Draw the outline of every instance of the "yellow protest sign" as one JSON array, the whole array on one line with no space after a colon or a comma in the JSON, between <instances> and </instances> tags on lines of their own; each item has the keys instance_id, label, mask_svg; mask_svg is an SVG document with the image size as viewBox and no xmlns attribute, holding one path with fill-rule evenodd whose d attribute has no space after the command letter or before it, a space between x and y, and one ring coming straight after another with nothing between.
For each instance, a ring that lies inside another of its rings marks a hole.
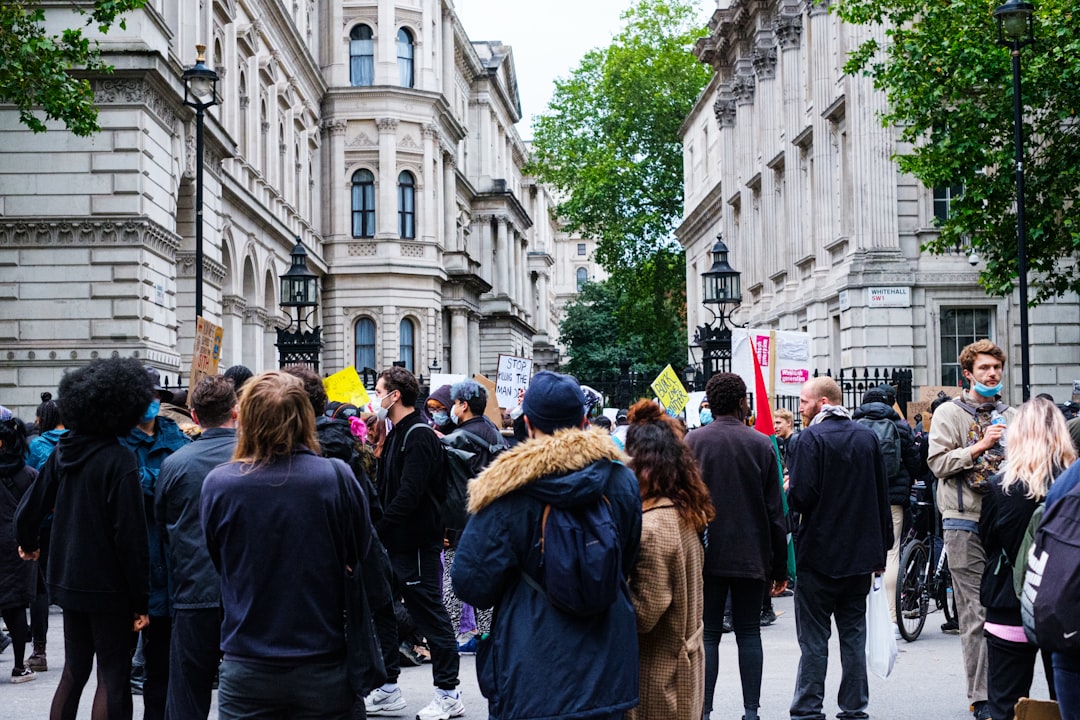
<instances>
[{"instance_id":1,"label":"yellow protest sign","mask_svg":"<svg viewBox=\"0 0 1080 720\"><path fill-rule=\"evenodd\" d=\"M191 370L189 374L189 390L188 401L190 405L191 393L201 380L205 377L217 374L220 360L223 337L223 328L212 323L199 316L196 323L196 333Z\"/></svg>"},{"instance_id":2,"label":"yellow protest sign","mask_svg":"<svg viewBox=\"0 0 1080 720\"><path fill-rule=\"evenodd\" d=\"M689 395L684 388L682 382L669 363L651 384L652 389L670 415L677 415L683 411L689 399Z\"/></svg>"},{"instance_id":3,"label":"yellow protest sign","mask_svg":"<svg viewBox=\"0 0 1080 720\"><path fill-rule=\"evenodd\" d=\"M350 366L327 377L323 381L328 400L352 404L362 409L371 401L367 391L354 366Z\"/></svg>"}]
</instances>

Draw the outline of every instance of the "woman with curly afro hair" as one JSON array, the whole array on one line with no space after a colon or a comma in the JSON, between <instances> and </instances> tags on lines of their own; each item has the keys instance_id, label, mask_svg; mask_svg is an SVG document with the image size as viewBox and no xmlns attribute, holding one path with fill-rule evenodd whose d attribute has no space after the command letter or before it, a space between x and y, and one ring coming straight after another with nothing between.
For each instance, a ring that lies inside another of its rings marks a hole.
<instances>
[{"instance_id":1,"label":"woman with curly afro hair","mask_svg":"<svg viewBox=\"0 0 1080 720\"><path fill-rule=\"evenodd\" d=\"M713 504L694 457L683 440L684 428L653 402L642 399L629 409L626 451L631 457L630 466L638 477L643 509L639 558L629 581L637 617L640 660L640 705L627 713L628 718L642 720L649 718L701 718L704 693L703 578L704 549L701 535L714 515Z\"/></svg>"},{"instance_id":2,"label":"woman with curly afro hair","mask_svg":"<svg viewBox=\"0 0 1080 720\"><path fill-rule=\"evenodd\" d=\"M149 553L138 467L134 454L117 441L142 419L154 396L153 384L142 364L133 358L97 360L64 375L59 385L60 407L68 431L62 438L26 495L15 520L20 555L25 559L38 559L41 522L52 511L51 548L46 575L52 601L64 609L65 666L51 706L50 720L75 719L81 694L96 659L98 684L91 712L93 720L132 718L133 707L129 681L134 634L148 623Z\"/></svg>"}]
</instances>

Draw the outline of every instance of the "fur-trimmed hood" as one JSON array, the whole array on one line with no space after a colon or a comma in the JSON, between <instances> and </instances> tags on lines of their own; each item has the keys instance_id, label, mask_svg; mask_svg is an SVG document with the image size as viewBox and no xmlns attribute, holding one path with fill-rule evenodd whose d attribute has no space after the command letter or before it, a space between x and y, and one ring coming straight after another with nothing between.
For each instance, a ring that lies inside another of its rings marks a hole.
<instances>
[{"instance_id":1,"label":"fur-trimmed hood","mask_svg":"<svg viewBox=\"0 0 1080 720\"><path fill-rule=\"evenodd\" d=\"M544 502L562 506L581 504L600 497L613 463L626 463L629 458L614 442L608 433L601 429L585 431L573 428L558 431L552 435L528 440L503 453L469 484L468 512L475 514L499 498L529 485L529 492Z\"/></svg>"}]
</instances>

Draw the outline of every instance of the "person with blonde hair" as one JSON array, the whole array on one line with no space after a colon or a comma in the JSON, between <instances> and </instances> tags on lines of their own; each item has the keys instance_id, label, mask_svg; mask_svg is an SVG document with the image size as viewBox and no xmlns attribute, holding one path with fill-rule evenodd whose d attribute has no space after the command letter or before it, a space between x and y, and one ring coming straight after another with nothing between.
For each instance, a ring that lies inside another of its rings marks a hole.
<instances>
[{"instance_id":1,"label":"person with blonde hair","mask_svg":"<svg viewBox=\"0 0 1080 720\"><path fill-rule=\"evenodd\" d=\"M240 430L232 461L214 468L204 481L201 498L201 516L208 552L221 577L221 646L224 656L220 671L218 700L220 719L264 716L345 719L351 716L354 694L346 675L344 619L344 570L356 552L364 563L372 535L366 500L349 466L340 460L319 457L314 414L302 380L276 370L259 375L245 383L239 406ZM346 547L350 534L356 538L356 547Z\"/></svg>"},{"instance_id":2,"label":"person with blonde hair","mask_svg":"<svg viewBox=\"0 0 1080 720\"><path fill-rule=\"evenodd\" d=\"M631 457L630 466L638 479L642 503L642 531L638 561L631 574L630 582L639 638L640 705L626 713L630 720L701 717L704 696L703 591L704 548L701 535L715 514L712 500L690 448L684 443L682 426L652 401L640 400L631 407L628 414L627 451Z\"/></svg>"},{"instance_id":3,"label":"person with blonde hair","mask_svg":"<svg viewBox=\"0 0 1080 720\"><path fill-rule=\"evenodd\" d=\"M993 478L989 491L983 498L979 523L979 537L988 558L981 582L980 600L985 609L984 633L987 647L987 676L988 706L993 720L1012 720L1016 701L1030 692L1038 647L1027 641L1022 623L1020 603L1014 588L1013 567L1024 560L1017 556L1029 523L1039 504L1044 500L1055 477L1077 459L1063 416L1053 403L1043 398L1036 398L1020 406L1007 434L1007 452L1003 471ZM1044 653L1043 662L1052 697L1054 693L1053 674L1049 656Z\"/></svg>"}]
</instances>

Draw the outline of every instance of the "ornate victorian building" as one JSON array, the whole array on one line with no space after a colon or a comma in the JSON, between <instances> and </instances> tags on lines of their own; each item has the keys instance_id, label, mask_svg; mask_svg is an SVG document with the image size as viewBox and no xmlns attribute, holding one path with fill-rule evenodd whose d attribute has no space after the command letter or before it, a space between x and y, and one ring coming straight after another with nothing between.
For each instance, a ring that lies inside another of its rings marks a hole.
<instances>
[{"instance_id":1,"label":"ornate victorian building","mask_svg":"<svg viewBox=\"0 0 1080 720\"><path fill-rule=\"evenodd\" d=\"M277 366L276 329L286 323L277 285L297 238L306 246L310 268L322 277L317 322L324 330L323 370L381 368L400 360L416 372L493 373L499 352L535 357L540 368L557 364L557 279L568 267L594 273L589 257L574 257L579 241L561 234L550 213L553 203L547 189L522 173L527 151L514 126L521 118L512 51L500 42L470 42L450 0L348 1L215 0L203 3L153 0L100 40L113 75L92 78L102 132L81 140L54 122L47 133L35 136L19 124L14 109L0 107L0 281L5 309L0 319L0 382L5 404L29 409L43 390L54 391L63 370L96 356L135 355L169 372L188 372L195 328L195 118L184 102L183 71L195 62L195 44L207 45L206 63L218 73L220 103L205 112L204 225L204 316L224 328L222 363L264 369ZM82 18L49 7L49 19L56 27L82 25Z\"/></svg>"},{"instance_id":2,"label":"ornate victorian building","mask_svg":"<svg viewBox=\"0 0 1080 720\"><path fill-rule=\"evenodd\" d=\"M1019 403L1019 315L1015 298L990 298L977 286L978 260L963 247L944 257L921 252L921 245L936 233L934 219L949 213L950 196L963 188L927 188L900 172L892 158L899 150L896 129L883 127L879 119L886 100L868 78L841 72L848 52L867 38L868 28L845 25L829 9L829 0L722 0L694 54L716 72L682 127L685 164L685 216L677 234L687 253L689 339L696 327L711 319L702 303L702 273L710 269L710 251L719 234L730 250L730 264L742 273L742 304L734 320L755 327L809 332L813 365L818 368L912 367L916 386L958 384L957 350L978 337L989 337L1006 349L1010 359L1007 399ZM1059 401L1069 398L1073 380L1080 379L1080 306L1072 295L1031 311L1032 393L1052 392Z\"/></svg>"}]
</instances>

